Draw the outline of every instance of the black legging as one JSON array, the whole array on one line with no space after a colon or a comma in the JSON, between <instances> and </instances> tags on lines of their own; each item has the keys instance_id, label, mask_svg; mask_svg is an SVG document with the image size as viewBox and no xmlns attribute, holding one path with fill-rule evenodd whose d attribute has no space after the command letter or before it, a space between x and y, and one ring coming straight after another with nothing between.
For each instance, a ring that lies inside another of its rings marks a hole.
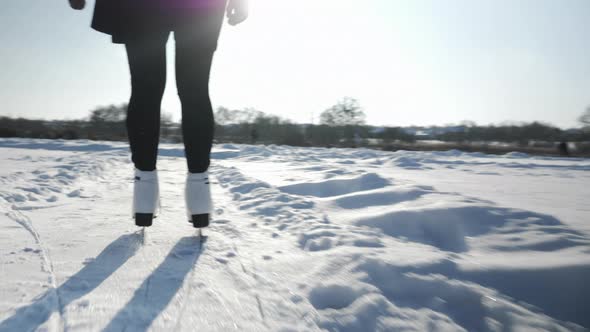
<instances>
[{"instance_id":1,"label":"black legging","mask_svg":"<svg viewBox=\"0 0 590 332\"><path fill-rule=\"evenodd\" d=\"M213 13L208 13L199 18L175 28L174 32L176 43L176 80L178 93L182 108L182 130L189 173L199 173L206 171L210 164L210 155L213 139L214 123L212 106L209 96L209 84L210 70L223 18L223 10ZM166 83L166 45L170 30L150 32L125 43L130 68L132 91L129 103L126 122L133 162L136 168L143 171L151 171L156 169L156 164L159 140L161 103Z\"/></svg>"}]
</instances>

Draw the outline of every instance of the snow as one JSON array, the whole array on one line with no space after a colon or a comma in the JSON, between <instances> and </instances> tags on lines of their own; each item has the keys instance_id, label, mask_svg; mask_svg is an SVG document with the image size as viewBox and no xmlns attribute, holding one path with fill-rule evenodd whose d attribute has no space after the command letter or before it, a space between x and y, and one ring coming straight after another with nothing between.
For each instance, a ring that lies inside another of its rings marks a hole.
<instances>
[{"instance_id":1,"label":"snow","mask_svg":"<svg viewBox=\"0 0 590 332\"><path fill-rule=\"evenodd\" d=\"M162 144L159 160L162 212L144 235L131 220L132 169L126 144L109 142L15 139L0 139L0 331L145 331L234 331L383 331L414 330L483 331L522 330L581 331L590 328L590 207L590 159L536 157L518 153L496 156L454 150L443 152L386 152L364 149L336 149L224 144L214 146L211 171L214 212L211 226L200 239L186 220L183 193L186 168L181 145Z\"/></svg>"}]
</instances>

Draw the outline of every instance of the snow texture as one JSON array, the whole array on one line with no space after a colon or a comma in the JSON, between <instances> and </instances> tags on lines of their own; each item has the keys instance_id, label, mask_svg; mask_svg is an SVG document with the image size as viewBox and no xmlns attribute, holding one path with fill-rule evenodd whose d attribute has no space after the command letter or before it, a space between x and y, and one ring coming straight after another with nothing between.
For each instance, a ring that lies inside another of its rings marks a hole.
<instances>
[{"instance_id":1,"label":"snow texture","mask_svg":"<svg viewBox=\"0 0 590 332\"><path fill-rule=\"evenodd\" d=\"M297 148L281 146L215 145L210 172L214 205L211 227L199 238L186 219L183 194L186 169L182 146L163 144L158 162L162 207L160 215L145 233L134 226L131 217L132 171L127 144L104 142L16 139L0 139L0 277L2 281L0 301L0 331L399 331L508 331L517 330L582 331L590 328L590 215L587 200L590 195L590 159L534 157L519 153L496 156L452 150L445 152L383 152L364 149Z\"/></svg>"}]
</instances>

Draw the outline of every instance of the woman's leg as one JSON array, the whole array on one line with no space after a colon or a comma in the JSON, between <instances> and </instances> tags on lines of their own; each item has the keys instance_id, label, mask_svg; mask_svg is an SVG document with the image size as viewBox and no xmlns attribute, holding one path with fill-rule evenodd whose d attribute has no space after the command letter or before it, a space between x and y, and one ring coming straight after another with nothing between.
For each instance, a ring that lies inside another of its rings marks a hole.
<instances>
[{"instance_id":1,"label":"woman's leg","mask_svg":"<svg viewBox=\"0 0 590 332\"><path fill-rule=\"evenodd\" d=\"M132 160L136 168L142 171L152 171L156 169L157 152L159 139L161 103L166 82L166 44L169 32L145 35L125 44L128 57L131 79L132 90L128 108L126 123L132 156Z\"/></svg>"},{"instance_id":2,"label":"woman's leg","mask_svg":"<svg viewBox=\"0 0 590 332\"><path fill-rule=\"evenodd\" d=\"M180 28L175 31L176 47L176 74L177 88L182 107L182 125L185 150L189 172L194 173L201 173L206 171L210 164L210 154L212 146L214 130L214 124L213 111L209 95L209 81L213 55L215 51L223 19L223 8L204 14L192 23Z\"/></svg>"}]
</instances>

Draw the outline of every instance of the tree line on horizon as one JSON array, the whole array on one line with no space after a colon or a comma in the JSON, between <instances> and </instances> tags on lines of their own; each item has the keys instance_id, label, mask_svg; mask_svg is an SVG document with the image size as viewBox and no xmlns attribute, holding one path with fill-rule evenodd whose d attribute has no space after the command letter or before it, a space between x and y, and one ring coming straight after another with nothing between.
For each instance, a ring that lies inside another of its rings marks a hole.
<instances>
[{"instance_id":1,"label":"tree line on horizon","mask_svg":"<svg viewBox=\"0 0 590 332\"><path fill-rule=\"evenodd\" d=\"M480 126L472 122L465 122L461 125L441 127L412 127L379 127L366 124L366 115L357 99L346 97L321 113L319 124L295 124L288 120L250 108L236 110L220 107L215 111L215 142L279 144L299 146L348 147L370 146L391 150L398 148L410 149L422 140L426 139L463 145L472 142L503 142L523 147L544 142L549 146L562 142L587 142L581 146L590 145L590 107L578 118L583 127L579 130L563 130L552 125L536 122L521 124ZM48 121L19 118L0 117L0 137L24 137L33 138L110 140L123 141L127 139L125 125L127 104L96 107L86 119L66 121ZM161 117L161 141L180 143L182 139L180 124L172 121L172 116L164 112Z\"/></svg>"}]
</instances>

